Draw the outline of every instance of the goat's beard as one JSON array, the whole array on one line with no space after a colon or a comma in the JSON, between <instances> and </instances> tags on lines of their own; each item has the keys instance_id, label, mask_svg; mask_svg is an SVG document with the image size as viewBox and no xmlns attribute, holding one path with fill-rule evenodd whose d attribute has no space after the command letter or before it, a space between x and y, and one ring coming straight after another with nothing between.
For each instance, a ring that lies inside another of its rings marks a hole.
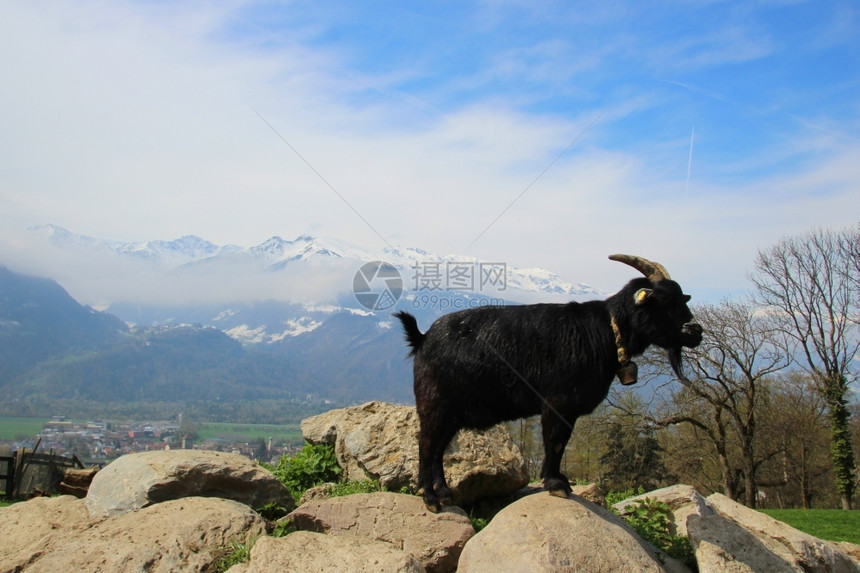
<instances>
[{"instance_id":1,"label":"goat's beard","mask_svg":"<svg viewBox=\"0 0 860 573\"><path fill-rule=\"evenodd\" d=\"M683 373L682 364L682 347L680 346L668 348L667 353L668 361L673 371L682 383L689 383L689 381Z\"/></svg>"}]
</instances>

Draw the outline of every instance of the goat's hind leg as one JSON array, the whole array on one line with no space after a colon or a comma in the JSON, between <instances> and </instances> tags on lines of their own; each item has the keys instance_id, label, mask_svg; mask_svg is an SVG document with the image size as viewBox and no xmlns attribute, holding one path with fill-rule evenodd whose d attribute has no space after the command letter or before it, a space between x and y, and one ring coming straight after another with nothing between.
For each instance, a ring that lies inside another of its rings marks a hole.
<instances>
[{"instance_id":1,"label":"goat's hind leg","mask_svg":"<svg viewBox=\"0 0 860 573\"><path fill-rule=\"evenodd\" d=\"M453 494L446 482L444 474L443 460L444 452L453 435L449 432L435 432L422 423L419 433L419 486L423 491L422 495L425 506L433 513L441 511L442 505L451 505L453 501Z\"/></svg>"},{"instance_id":2,"label":"goat's hind leg","mask_svg":"<svg viewBox=\"0 0 860 573\"><path fill-rule=\"evenodd\" d=\"M432 452L433 440L425 434L427 434L422 423L419 433L418 453L419 457L418 480L419 491L425 505L430 512L437 513L441 508L438 496L436 495L434 486Z\"/></svg>"},{"instance_id":3,"label":"goat's hind leg","mask_svg":"<svg viewBox=\"0 0 860 573\"><path fill-rule=\"evenodd\" d=\"M435 441L433 450L431 454L431 470L434 490L442 505L453 505L454 501L454 495L447 483L444 472L444 454L448 446L457 432L456 429L442 434L439 439Z\"/></svg>"}]
</instances>

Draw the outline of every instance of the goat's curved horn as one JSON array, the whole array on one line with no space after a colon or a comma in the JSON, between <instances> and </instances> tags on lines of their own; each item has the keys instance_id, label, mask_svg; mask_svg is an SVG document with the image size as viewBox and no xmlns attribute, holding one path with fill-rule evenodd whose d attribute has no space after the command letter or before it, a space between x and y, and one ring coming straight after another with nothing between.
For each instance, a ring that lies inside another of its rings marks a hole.
<instances>
[{"instance_id":1,"label":"goat's curved horn","mask_svg":"<svg viewBox=\"0 0 860 573\"><path fill-rule=\"evenodd\" d=\"M670 279L669 274L663 266L658 263L653 262L638 256L619 254L609 255L609 259L626 264L636 269L654 283L664 280Z\"/></svg>"}]
</instances>

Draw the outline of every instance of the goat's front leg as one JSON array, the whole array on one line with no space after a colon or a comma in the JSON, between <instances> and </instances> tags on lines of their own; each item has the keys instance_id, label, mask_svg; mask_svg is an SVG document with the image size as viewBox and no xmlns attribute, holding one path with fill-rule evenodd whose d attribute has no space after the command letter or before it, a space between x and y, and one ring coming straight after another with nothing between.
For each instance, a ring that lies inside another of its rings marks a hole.
<instances>
[{"instance_id":1,"label":"goat's front leg","mask_svg":"<svg viewBox=\"0 0 860 573\"><path fill-rule=\"evenodd\" d=\"M560 466L563 455L573 429L574 419L568 421L561 418L553 411L545 411L541 418L545 454L541 473L544 483L544 487L552 495L567 498L572 492L568 478L560 472Z\"/></svg>"}]
</instances>

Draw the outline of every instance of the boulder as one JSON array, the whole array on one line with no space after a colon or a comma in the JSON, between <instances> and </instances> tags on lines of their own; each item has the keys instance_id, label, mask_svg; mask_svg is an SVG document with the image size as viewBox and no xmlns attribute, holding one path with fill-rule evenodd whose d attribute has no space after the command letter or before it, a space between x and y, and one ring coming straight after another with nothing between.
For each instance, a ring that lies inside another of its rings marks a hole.
<instances>
[{"instance_id":1,"label":"boulder","mask_svg":"<svg viewBox=\"0 0 860 573\"><path fill-rule=\"evenodd\" d=\"M860 567L832 544L815 538L773 518L735 502L721 494L713 494L707 498L708 504L716 510L718 516L691 517L688 521L688 530L702 573L719 570L744 571L783 571L843 573L860 573Z\"/></svg>"},{"instance_id":2,"label":"boulder","mask_svg":"<svg viewBox=\"0 0 860 573\"><path fill-rule=\"evenodd\" d=\"M573 494L583 498L590 502L605 508L606 506L605 492L595 483L584 485L572 485L572 492Z\"/></svg>"},{"instance_id":3,"label":"boulder","mask_svg":"<svg viewBox=\"0 0 860 573\"><path fill-rule=\"evenodd\" d=\"M84 498L94 477L99 470L96 466L84 469L70 468L64 471L62 480L59 486L59 493L67 495L72 495L79 498Z\"/></svg>"},{"instance_id":4,"label":"boulder","mask_svg":"<svg viewBox=\"0 0 860 573\"><path fill-rule=\"evenodd\" d=\"M455 503L459 505L468 505L479 499L509 494L517 491L529 483L529 478L524 461L518 447L513 442L507 430L499 424L486 430L460 430L446 450L444 460L447 481L455 494ZM417 446L416 448L415 471L416 481L413 487L417 484ZM417 427L414 437L417 445Z\"/></svg>"},{"instance_id":5,"label":"boulder","mask_svg":"<svg viewBox=\"0 0 860 573\"><path fill-rule=\"evenodd\" d=\"M311 501L319 501L329 499L331 495L332 488L336 486L336 484L331 482L327 482L322 484L312 487L305 491L297 502L298 506Z\"/></svg>"},{"instance_id":6,"label":"boulder","mask_svg":"<svg viewBox=\"0 0 860 573\"><path fill-rule=\"evenodd\" d=\"M323 534L300 531L281 538L263 537L257 540L250 553L250 560L246 563L236 565L228 569L228 573L268 573L274 571L303 571L319 573L337 573L345 571L360 573L422 573L426 570L414 557L388 543L356 538L331 537Z\"/></svg>"},{"instance_id":7,"label":"boulder","mask_svg":"<svg viewBox=\"0 0 860 573\"><path fill-rule=\"evenodd\" d=\"M51 548L54 539L72 537L77 533L89 527L90 517L83 500L67 495L57 497L39 497L23 502L13 504L0 510L0 572L4 573L23 570L24 565L33 562Z\"/></svg>"},{"instance_id":8,"label":"boulder","mask_svg":"<svg viewBox=\"0 0 860 573\"><path fill-rule=\"evenodd\" d=\"M618 502L611 507L624 517L626 510L641 500L648 499L654 499L668 505L672 513L670 520L671 533L675 535L687 536L687 520L690 515L696 515L701 516L714 515L714 510L708 505L706 501L692 486L684 485L677 485L656 490Z\"/></svg>"},{"instance_id":9,"label":"boulder","mask_svg":"<svg viewBox=\"0 0 860 573\"><path fill-rule=\"evenodd\" d=\"M562 499L544 492L525 497L499 512L484 529L468 541L461 555L458 569L461 573L495 571L551 572L568 571L609 571L622 573L661 572L665 570L656 557L656 549L642 541L620 518L603 508L578 497Z\"/></svg>"},{"instance_id":10,"label":"boulder","mask_svg":"<svg viewBox=\"0 0 860 573\"><path fill-rule=\"evenodd\" d=\"M301 427L305 439L312 444L323 443L333 445L344 479L354 481L377 479L389 490L398 490L405 486L415 490L417 486L418 454L418 418L414 407L399 406L377 402L370 402L363 405L330 411L302 421ZM455 493L455 503L462 505L472 504L477 499L512 493L529 483L523 458L504 427L496 426L484 431L463 430L454 438L446 451L444 461L447 480Z\"/></svg>"},{"instance_id":11,"label":"boulder","mask_svg":"<svg viewBox=\"0 0 860 573\"><path fill-rule=\"evenodd\" d=\"M756 536L731 520L719 515L709 515L703 516L691 515L686 523L700 573L755 573L759 572L778 573L792 573L796 571L759 541Z\"/></svg>"},{"instance_id":12,"label":"boulder","mask_svg":"<svg viewBox=\"0 0 860 573\"><path fill-rule=\"evenodd\" d=\"M193 450L170 450L131 454L118 458L96 474L90 485L85 504L92 516L115 516L165 501L194 496L213 497L235 500L256 509L271 503L281 504L288 512L296 506L288 490L273 474L241 455L211 451Z\"/></svg>"},{"instance_id":13,"label":"boulder","mask_svg":"<svg viewBox=\"0 0 860 573\"><path fill-rule=\"evenodd\" d=\"M855 544L848 542L837 542L833 545L842 553L853 560L860 567L860 545Z\"/></svg>"},{"instance_id":14,"label":"boulder","mask_svg":"<svg viewBox=\"0 0 860 573\"><path fill-rule=\"evenodd\" d=\"M248 542L252 538L265 534L265 521L247 506L234 501L212 498L188 498L161 503L113 518L88 518L83 501L66 496L14 505L16 518L25 515L34 520L34 526L19 523L15 530L1 532L4 542L0 554L0 572L21 571L83 571L102 572L125 571L150 571L154 572L210 570L230 541ZM0 527L5 527L11 515L6 509L0 515ZM53 520L46 514L49 510L59 512ZM46 534L46 523L56 528Z\"/></svg>"},{"instance_id":15,"label":"boulder","mask_svg":"<svg viewBox=\"0 0 860 573\"><path fill-rule=\"evenodd\" d=\"M436 515L428 511L419 497L385 492L366 494L358 494L305 503L288 516L296 529L324 533L334 536L384 541L414 556L428 572L456 572L459 557L465 544L475 533L470 521L463 511L455 507L450 507Z\"/></svg>"}]
</instances>

